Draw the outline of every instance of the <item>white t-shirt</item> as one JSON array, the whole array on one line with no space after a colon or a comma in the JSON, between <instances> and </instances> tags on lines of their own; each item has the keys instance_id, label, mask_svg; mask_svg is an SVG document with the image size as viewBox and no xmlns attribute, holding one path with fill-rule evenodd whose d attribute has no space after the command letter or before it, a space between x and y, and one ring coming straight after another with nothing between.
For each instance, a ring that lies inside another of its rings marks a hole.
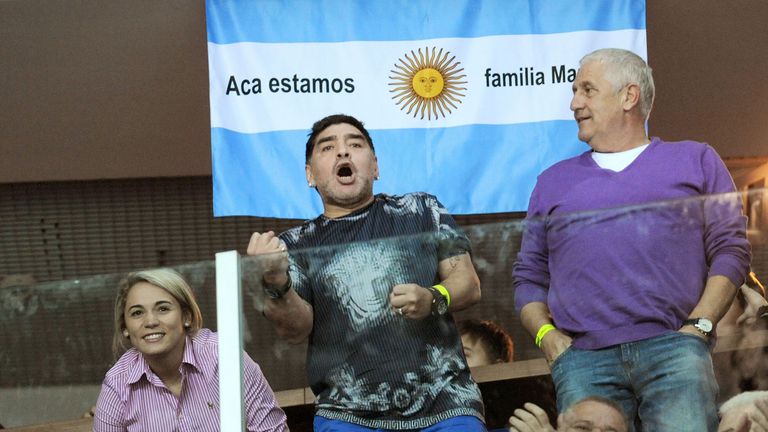
<instances>
[{"instance_id":1,"label":"white t-shirt","mask_svg":"<svg viewBox=\"0 0 768 432\"><path fill-rule=\"evenodd\" d=\"M647 148L649 144L645 144L622 152L608 153L595 152L593 151L591 155L593 159L601 168L619 172L623 170L628 166Z\"/></svg>"}]
</instances>

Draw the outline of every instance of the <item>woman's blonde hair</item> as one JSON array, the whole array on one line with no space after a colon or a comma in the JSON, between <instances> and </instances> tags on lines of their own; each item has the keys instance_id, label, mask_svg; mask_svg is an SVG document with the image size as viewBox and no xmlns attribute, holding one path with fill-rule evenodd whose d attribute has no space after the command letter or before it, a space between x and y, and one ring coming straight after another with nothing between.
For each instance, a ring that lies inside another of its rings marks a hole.
<instances>
[{"instance_id":1,"label":"woman's blonde hair","mask_svg":"<svg viewBox=\"0 0 768 432\"><path fill-rule=\"evenodd\" d=\"M191 318L189 326L184 328L190 336L194 336L202 327L203 321L201 312L191 288L181 275L174 270L167 268L160 268L129 273L119 284L115 303L114 316L113 352L116 358L132 347L129 338L124 336L123 332L126 328L124 313L128 294L131 288L138 283L145 282L163 289L177 300L181 307L183 316L187 316Z\"/></svg>"}]
</instances>

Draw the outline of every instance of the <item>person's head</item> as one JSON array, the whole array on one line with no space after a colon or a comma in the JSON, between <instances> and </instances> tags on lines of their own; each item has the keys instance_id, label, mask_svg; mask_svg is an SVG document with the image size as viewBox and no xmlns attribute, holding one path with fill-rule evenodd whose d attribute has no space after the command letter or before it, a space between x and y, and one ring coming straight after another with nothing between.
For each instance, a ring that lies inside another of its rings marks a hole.
<instances>
[{"instance_id":1,"label":"person's head","mask_svg":"<svg viewBox=\"0 0 768 432\"><path fill-rule=\"evenodd\" d=\"M579 432L599 430L601 432L627 432L629 429L628 421L624 412L620 405L612 400L598 396L591 396L580 400L572 405L563 413L558 418L558 432Z\"/></svg>"},{"instance_id":2,"label":"person's head","mask_svg":"<svg viewBox=\"0 0 768 432\"><path fill-rule=\"evenodd\" d=\"M635 128L643 128L652 108L655 90L651 69L641 57L627 50L609 48L595 51L583 57L580 62L580 67L573 84L573 96L570 107L579 126L579 139L594 147L593 140L608 140L613 138L612 134L622 133L628 124Z\"/></svg>"},{"instance_id":3,"label":"person's head","mask_svg":"<svg viewBox=\"0 0 768 432\"><path fill-rule=\"evenodd\" d=\"M146 356L161 355L174 350L183 349L186 335L193 336L202 326L202 316L192 290L180 274L171 269L161 268L130 273L119 283L114 312L114 323L113 350L116 356L133 346Z\"/></svg>"},{"instance_id":4,"label":"person's head","mask_svg":"<svg viewBox=\"0 0 768 432\"><path fill-rule=\"evenodd\" d=\"M340 209L343 214L361 207L371 201L373 196L373 183L379 176L377 160L371 138L368 132L360 121L348 115L336 114L321 119L313 125L306 144L306 179L310 187L315 187L321 198L327 215L334 209Z\"/></svg>"},{"instance_id":5,"label":"person's head","mask_svg":"<svg viewBox=\"0 0 768 432\"><path fill-rule=\"evenodd\" d=\"M468 366L472 367L481 366L497 363L511 362L513 358L513 342L511 337L497 324L491 321L469 320L465 320L458 323L458 328Z\"/></svg>"},{"instance_id":6,"label":"person's head","mask_svg":"<svg viewBox=\"0 0 768 432\"><path fill-rule=\"evenodd\" d=\"M750 426L750 422L748 418L750 411L754 409L754 403L758 400L768 400L768 391L747 391L734 396L722 404L719 409L720 423L719 422L718 432L745 432L749 430Z\"/></svg>"}]
</instances>

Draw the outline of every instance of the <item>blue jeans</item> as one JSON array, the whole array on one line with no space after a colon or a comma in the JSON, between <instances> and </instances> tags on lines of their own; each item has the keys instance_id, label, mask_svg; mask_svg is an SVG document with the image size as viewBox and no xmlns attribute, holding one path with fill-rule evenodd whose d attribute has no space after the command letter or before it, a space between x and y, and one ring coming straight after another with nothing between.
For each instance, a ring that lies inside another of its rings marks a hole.
<instances>
[{"instance_id":1,"label":"blue jeans","mask_svg":"<svg viewBox=\"0 0 768 432\"><path fill-rule=\"evenodd\" d=\"M627 343L596 350L583 350L570 347L552 363L552 377L556 388L558 411L563 412L571 405L584 397L596 395L611 399L622 405L630 423L630 431L636 430L633 420L639 420L641 431L685 431L700 432L717 430L718 422L716 403L718 388L715 378L708 344L699 337L676 332L666 334L637 342Z\"/></svg>"},{"instance_id":2,"label":"blue jeans","mask_svg":"<svg viewBox=\"0 0 768 432\"><path fill-rule=\"evenodd\" d=\"M421 432L486 432L486 428L478 418L471 416L458 416L442 421L427 428L421 430ZM333 420L315 415L313 428L315 432L384 432L387 430L381 429L373 429L338 420Z\"/></svg>"}]
</instances>

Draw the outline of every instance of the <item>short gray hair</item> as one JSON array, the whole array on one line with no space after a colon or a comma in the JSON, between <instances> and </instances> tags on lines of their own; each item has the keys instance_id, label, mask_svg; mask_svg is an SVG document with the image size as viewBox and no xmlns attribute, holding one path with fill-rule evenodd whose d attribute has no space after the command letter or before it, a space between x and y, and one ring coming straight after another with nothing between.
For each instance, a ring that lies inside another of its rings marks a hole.
<instances>
[{"instance_id":1,"label":"short gray hair","mask_svg":"<svg viewBox=\"0 0 768 432\"><path fill-rule=\"evenodd\" d=\"M728 412L732 410L753 404L756 400L768 400L768 391L746 391L732 397L722 404L719 409L719 414L721 418Z\"/></svg>"},{"instance_id":2,"label":"short gray hair","mask_svg":"<svg viewBox=\"0 0 768 432\"><path fill-rule=\"evenodd\" d=\"M613 409L619 413L622 419L625 430L629 430L629 420L622 406L617 402L611 399L602 396L596 395L592 395L583 398L575 402L567 408L566 412L573 412L574 407L583 403L589 402L593 402L605 405Z\"/></svg>"},{"instance_id":3,"label":"short gray hair","mask_svg":"<svg viewBox=\"0 0 768 432\"><path fill-rule=\"evenodd\" d=\"M646 121L651 110L655 96L655 87L652 74L652 70L640 56L628 50L613 48L604 48L592 52L584 56L580 61L580 66L593 62L604 64L606 68L606 79L613 84L615 91L619 91L628 84L637 84L640 89L640 96L639 107L640 113Z\"/></svg>"}]
</instances>

